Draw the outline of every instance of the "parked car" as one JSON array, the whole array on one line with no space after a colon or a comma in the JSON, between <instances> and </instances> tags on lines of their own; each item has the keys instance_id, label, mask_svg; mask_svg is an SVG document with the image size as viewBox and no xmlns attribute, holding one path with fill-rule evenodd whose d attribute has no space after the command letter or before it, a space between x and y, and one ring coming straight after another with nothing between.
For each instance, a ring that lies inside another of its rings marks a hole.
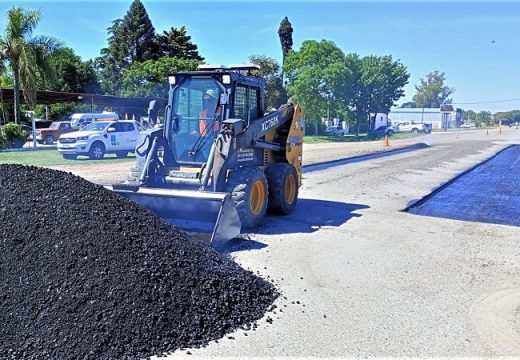
<instances>
[{"instance_id":1,"label":"parked car","mask_svg":"<svg viewBox=\"0 0 520 360\"><path fill-rule=\"evenodd\" d=\"M36 129L35 133L36 137L36 141L41 144L45 144L50 145L57 141L61 135L74 131L71 126L69 122L52 122L49 128L44 128ZM32 133L29 137L29 140L32 140Z\"/></svg>"},{"instance_id":2,"label":"parked car","mask_svg":"<svg viewBox=\"0 0 520 360\"><path fill-rule=\"evenodd\" d=\"M139 124L133 120L124 120L120 121L96 121L84 127L79 131L73 132L60 136L58 144L58 150L62 155L64 159L76 159L79 155L83 155L87 156L91 159L102 159L106 153L115 153L117 157L123 158L127 156L129 152L134 152L139 134Z\"/></svg>"},{"instance_id":3,"label":"parked car","mask_svg":"<svg viewBox=\"0 0 520 360\"><path fill-rule=\"evenodd\" d=\"M106 120L118 120L118 115L113 112L104 112L102 113L76 113L72 114L69 118L70 119L72 128L76 130L93 122L93 121Z\"/></svg>"},{"instance_id":4,"label":"parked car","mask_svg":"<svg viewBox=\"0 0 520 360\"><path fill-rule=\"evenodd\" d=\"M396 133L400 130L394 127L385 126L381 126L377 128L369 132L369 134L368 134L370 138L377 138L382 137L386 135L390 136Z\"/></svg>"},{"instance_id":5,"label":"parked car","mask_svg":"<svg viewBox=\"0 0 520 360\"><path fill-rule=\"evenodd\" d=\"M431 124L421 123L420 123L413 121L405 121L397 124L397 128L398 128L400 132L410 132L415 134L420 133L431 133L432 129L432 128Z\"/></svg>"},{"instance_id":6,"label":"parked car","mask_svg":"<svg viewBox=\"0 0 520 360\"><path fill-rule=\"evenodd\" d=\"M326 128L324 132L325 135L335 136L344 135L346 134L346 130L342 128L339 126L330 126Z\"/></svg>"},{"instance_id":7,"label":"parked car","mask_svg":"<svg viewBox=\"0 0 520 360\"><path fill-rule=\"evenodd\" d=\"M475 128L475 124L471 123L465 123L461 125L460 128Z\"/></svg>"}]
</instances>

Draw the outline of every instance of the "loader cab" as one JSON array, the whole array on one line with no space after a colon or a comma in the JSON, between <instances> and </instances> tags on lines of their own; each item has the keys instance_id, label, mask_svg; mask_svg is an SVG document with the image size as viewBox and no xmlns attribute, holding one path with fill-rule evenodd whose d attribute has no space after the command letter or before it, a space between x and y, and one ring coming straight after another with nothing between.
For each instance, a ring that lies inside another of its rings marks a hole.
<instances>
[{"instance_id":1,"label":"loader cab","mask_svg":"<svg viewBox=\"0 0 520 360\"><path fill-rule=\"evenodd\" d=\"M170 88L169 101L171 108L170 121L167 121L165 132L176 162L182 164L201 164L207 161L210 155L211 147L220 130L222 120L230 118L243 119L247 124L263 115L263 80L244 74L240 69L216 68L206 69L202 68L197 71L182 72L169 77Z\"/></svg>"},{"instance_id":2,"label":"loader cab","mask_svg":"<svg viewBox=\"0 0 520 360\"><path fill-rule=\"evenodd\" d=\"M222 87L215 80L210 77L202 77L198 78L190 77L186 77L173 91L171 102L172 110L171 121L169 125L169 141L172 147L173 155L177 162L190 162L201 163L207 161L212 143L218 133L220 127L219 123L220 119L219 99L223 91Z\"/></svg>"}]
</instances>

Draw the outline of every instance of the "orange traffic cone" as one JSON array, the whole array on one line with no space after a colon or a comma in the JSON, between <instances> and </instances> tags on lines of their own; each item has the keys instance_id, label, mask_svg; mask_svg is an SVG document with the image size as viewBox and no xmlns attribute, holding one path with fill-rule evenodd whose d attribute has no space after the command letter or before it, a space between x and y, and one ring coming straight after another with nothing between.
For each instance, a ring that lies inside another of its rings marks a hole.
<instances>
[{"instance_id":1,"label":"orange traffic cone","mask_svg":"<svg viewBox=\"0 0 520 360\"><path fill-rule=\"evenodd\" d=\"M389 142L389 138L388 135L385 135L384 141L384 145L385 147L389 147L390 146Z\"/></svg>"}]
</instances>

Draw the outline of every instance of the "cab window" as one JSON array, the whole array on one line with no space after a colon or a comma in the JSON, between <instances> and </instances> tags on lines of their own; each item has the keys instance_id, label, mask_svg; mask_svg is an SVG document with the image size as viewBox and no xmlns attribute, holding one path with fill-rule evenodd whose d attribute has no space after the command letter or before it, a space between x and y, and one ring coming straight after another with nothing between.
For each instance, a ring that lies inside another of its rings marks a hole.
<instances>
[{"instance_id":1,"label":"cab window","mask_svg":"<svg viewBox=\"0 0 520 360\"><path fill-rule=\"evenodd\" d=\"M257 88L250 87L243 85L237 85L235 89L234 106L233 118L239 118L245 120L249 119L253 120L259 118L258 107L258 102L259 92Z\"/></svg>"},{"instance_id":2,"label":"cab window","mask_svg":"<svg viewBox=\"0 0 520 360\"><path fill-rule=\"evenodd\" d=\"M113 124L112 124L108 127L107 132L119 132L120 130L119 123L115 123Z\"/></svg>"},{"instance_id":3,"label":"cab window","mask_svg":"<svg viewBox=\"0 0 520 360\"><path fill-rule=\"evenodd\" d=\"M134 131L135 127L134 128L134 124L130 123L119 123L120 131L125 132L129 132Z\"/></svg>"}]
</instances>

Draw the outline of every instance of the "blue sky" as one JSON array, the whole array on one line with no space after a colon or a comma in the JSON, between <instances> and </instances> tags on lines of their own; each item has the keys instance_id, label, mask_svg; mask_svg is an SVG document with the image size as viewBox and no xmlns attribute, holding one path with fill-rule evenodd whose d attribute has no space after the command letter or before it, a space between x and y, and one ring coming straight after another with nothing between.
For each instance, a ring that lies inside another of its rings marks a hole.
<instances>
[{"instance_id":1,"label":"blue sky","mask_svg":"<svg viewBox=\"0 0 520 360\"><path fill-rule=\"evenodd\" d=\"M446 73L447 85L455 88L454 102L464 109L500 111L520 108L520 3L514 2L412 2L351 2L345 1L323 2L303 1L258 2L152 1L142 0L156 30L161 32L172 27L185 26L208 63L230 64L247 62L250 55L266 55L281 61L281 51L277 31L281 19L287 15L293 27L294 49L298 49L304 40L332 40L346 53L354 52L363 55L391 55L407 66L411 76L403 101L410 101L415 92L414 85L430 71L437 70ZM41 9L43 16L37 33L54 36L76 51L84 60L99 56L100 49L106 46L106 29L114 19L123 17L132 1L96 1L84 2L66 1L52 2L6 1L0 0L0 29L4 28L6 11L13 6L19 5L26 8Z\"/></svg>"}]
</instances>

